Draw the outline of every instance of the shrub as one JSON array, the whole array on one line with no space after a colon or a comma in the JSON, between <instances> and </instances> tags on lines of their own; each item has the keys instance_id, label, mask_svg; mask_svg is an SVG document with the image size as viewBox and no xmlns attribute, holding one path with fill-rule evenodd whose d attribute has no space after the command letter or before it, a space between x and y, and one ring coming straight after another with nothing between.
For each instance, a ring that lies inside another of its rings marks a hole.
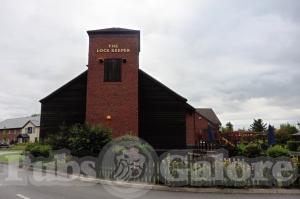
<instances>
[{"instance_id":1,"label":"shrub","mask_svg":"<svg viewBox=\"0 0 300 199\"><path fill-rule=\"evenodd\" d=\"M252 143L248 144L245 148L245 156L252 158L252 157L256 157L260 155L261 155L261 148L259 144L255 143Z\"/></svg>"},{"instance_id":2,"label":"shrub","mask_svg":"<svg viewBox=\"0 0 300 199\"><path fill-rule=\"evenodd\" d=\"M70 150L72 155L80 157L85 156L97 156L100 152L104 145L111 141L111 133L110 129L104 127L99 125L81 124L76 124L69 127L62 127L58 133L52 136L50 136L46 143L50 144L54 150L61 149L65 148Z\"/></svg>"},{"instance_id":3,"label":"shrub","mask_svg":"<svg viewBox=\"0 0 300 199\"><path fill-rule=\"evenodd\" d=\"M298 147L300 147L300 141L289 141L287 142L288 148L289 150L293 151L297 151Z\"/></svg>"},{"instance_id":4,"label":"shrub","mask_svg":"<svg viewBox=\"0 0 300 199\"><path fill-rule=\"evenodd\" d=\"M49 157L51 149L51 146L46 144L36 143L31 143L26 146L25 151L29 152L29 153L35 157L45 157L45 158Z\"/></svg>"},{"instance_id":5,"label":"shrub","mask_svg":"<svg viewBox=\"0 0 300 199\"><path fill-rule=\"evenodd\" d=\"M267 150L267 154L268 156L276 158L277 157L284 156L288 156L290 155L290 151L289 150L285 148L280 145L276 145L272 147L271 147Z\"/></svg>"},{"instance_id":6,"label":"shrub","mask_svg":"<svg viewBox=\"0 0 300 199\"><path fill-rule=\"evenodd\" d=\"M238 144L236 150L237 148L237 151L238 155L245 156L245 150L247 145L243 144Z\"/></svg>"},{"instance_id":7,"label":"shrub","mask_svg":"<svg viewBox=\"0 0 300 199\"><path fill-rule=\"evenodd\" d=\"M69 135L69 130L67 126L63 125L61 127L60 125L59 131L53 134L50 134L46 140L44 141L48 144L51 145L51 146L53 150L57 150L67 148L69 147L69 141L68 143Z\"/></svg>"},{"instance_id":8,"label":"shrub","mask_svg":"<svg viewBox=\"0 0 300 199\"><path fill-rule=\"evenodd\" d=\"M299 153L300 151L300 145L297 150Z\"/></svg>"}]
</instances>

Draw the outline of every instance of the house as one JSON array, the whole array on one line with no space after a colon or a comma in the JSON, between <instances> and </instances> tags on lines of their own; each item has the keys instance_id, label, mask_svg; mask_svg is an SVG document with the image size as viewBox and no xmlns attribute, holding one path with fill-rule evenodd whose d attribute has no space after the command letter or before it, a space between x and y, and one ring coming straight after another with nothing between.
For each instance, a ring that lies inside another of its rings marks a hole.
<instances>
[{"instance_id":1,"label":"house","mask_svg":"<svg viewBox=\"0 0 300 199\"><path fill-rule=\"evenodd\" d=\"M296 141L300 141L300 132L296 132L298 133L292 134L292 139Z\"/></svg>"},{"instance_id":2,"label":"house","mask_svg":"<svg viewBox=\"0 0 300 199\"><path fill-rule=\"evenodd\" d=\"M20 142L18 143L27 142L35 142L39 140L40 128L40 115L33 115L33 116L18 118L8 119L1 122L0 123L0 142L5 143L15 143Z\"/></svg>"},{"instance_id":3,"label":"house","mask_svg":"<svg viewBox=\"0 0 300 199\"><path fill-rule=\"evenodd\" d=\"M203 132L200 132L201 140L207 140L208 138L208 134L207 132L208 128L211 128L213 133L215 134L212 136L218 139L219 135L218 133L221 127L221 123L219 119L213 110L214 109L208 108L198 108L197 107L196 112L198 119L198 123L199 127L196 129L199 129Z\"/></svg>"},{"instance_id":4,"label":"house","mask_svg":"<svg viewBox=\"0 0 300 199\"><path fill-rule=\"evenodd\" d=\"M70 125L78 123L102 124L112 129L112 134L114 138L126 134L130 134L141 137L148 142L157 150L172 149L179 149L196 146L199 141L207 138L207 131L209 127L217 134L221 124L214 112L210 109L197 109L187 103L187 99L178 94L144 71L139 68L140 38L140 31L120 28L109 28L104 29L88 31L89 39L89 52L87 70L40 101L41 103L41 138L44 139L49 135L57 132L61 125Z\"/></svg>"}]
</instances>

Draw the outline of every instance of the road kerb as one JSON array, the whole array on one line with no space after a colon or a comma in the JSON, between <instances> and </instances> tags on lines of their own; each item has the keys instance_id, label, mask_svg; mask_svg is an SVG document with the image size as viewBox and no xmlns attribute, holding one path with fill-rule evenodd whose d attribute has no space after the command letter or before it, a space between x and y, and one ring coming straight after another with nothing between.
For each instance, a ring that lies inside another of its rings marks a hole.
<instances>
[{"instance_id":1,"label":"road kerb","mask_svg":"<svg viewBox=\"0 0 300 199\"><path fill-rule=\"evenodd\" d=\"M52 171L50 170L42 170L41 168L41 171L46 172L51 174L55 174L60 176L76 178L83 182L93 183L97 184L101 184L111 186L117 186L126 187L130 188L133 187L137 188L140 187L144 189L147 189L159 191L180 192L201 193L209 193L232 194L299 194L300 196L300 189L294 189L296 188L291 189L281 188L265 188L267 189L259 188L240 188L242 189L235 188L237 189L231 188L201 188L179 187L171 187L164 185L154 185L148 184L146 185L142 183L137 183L119 182L100 179L91 177L87 177L80 175L69 175L65 173Z\"/></svg>"}]
</instances>

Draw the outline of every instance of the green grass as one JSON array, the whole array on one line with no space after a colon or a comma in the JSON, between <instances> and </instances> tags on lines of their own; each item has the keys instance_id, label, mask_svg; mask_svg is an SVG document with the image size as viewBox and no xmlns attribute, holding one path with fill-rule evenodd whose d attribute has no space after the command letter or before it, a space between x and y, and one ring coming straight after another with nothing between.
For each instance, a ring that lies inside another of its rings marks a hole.
<instances>
[{"instance_id":1,"label":"green grass","mask_svg":"<svg viewBox=\"0 0 300 199\"><path fill-rule=\"evenodd\" d=\"M14 145L7 150L12 151L18 150L23 151L24 151L26 147L28 144L29 143L22 143Z\"/></svg>"},{"instance_id":2,"label":"green grass","mask_svg":"<svg viewBox=\"0 0 300 199\"><path fill-rule=\"evenodd\" d=\"M0 152L3 151L24 151L26 147L28 144L29 143L22 143L20 144L12 145L11 147L7 148L0 148Z\"/></svg>"},{"instance_id":3,"label":"green grass","mask_svg":"<svg viewBox=\"0 0 300 199\"><path fill-rule=\"evenodd\" d=\"M0 163L5 164L12 163L16 163L23 160L24 158L24 154L23 156L22 151L16 151L15 153L5 154L0 154Z\"/></svg>"}]
</instances>

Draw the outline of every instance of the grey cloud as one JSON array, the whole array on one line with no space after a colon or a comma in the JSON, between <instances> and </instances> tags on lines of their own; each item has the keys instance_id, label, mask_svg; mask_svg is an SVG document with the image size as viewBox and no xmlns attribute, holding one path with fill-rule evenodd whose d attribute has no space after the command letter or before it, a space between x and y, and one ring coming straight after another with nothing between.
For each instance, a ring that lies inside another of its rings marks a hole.
<instances>
[{"instance_id":1,"label":"grey cloud","mask_svg":"<svg viewBox=\"0 0 300 199\"><path fill-rule=\"evenodd\" d=\"M0 88L0 120L10 117L27 115L40 110L39 100L87 68L88 39L85 30L117 26L141 29L141 68L187 98L192 105L199 107L213 107L224 123L229 120L240 126L247 126L254 117L260 116L264 119L276 124L283 121L295 122L300 116L299 110L300 90L300 47L300 0L255 0L251 1L231 0L222 1L216 0L202 0L186 1L174 0L171 5L168 1L156 1L144 0L125 2L121 0L101 1L94 0L80 1L68 0L64 1L52 0L44 1L30 0L26 1L2 0L0 10L0 65L1 69ZM274 111L283 117L271 116Z\"/></svg>"}]
</instances>

